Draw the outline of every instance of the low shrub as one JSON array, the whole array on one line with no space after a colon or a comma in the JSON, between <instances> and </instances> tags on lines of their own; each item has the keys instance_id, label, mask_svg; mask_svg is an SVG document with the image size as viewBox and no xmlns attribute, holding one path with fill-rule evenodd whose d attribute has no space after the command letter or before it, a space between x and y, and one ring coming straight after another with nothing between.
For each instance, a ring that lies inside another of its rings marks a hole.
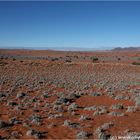
<instances>
[{"instance_id":1,"label":"low shrub","mask_svg":"<svg viewBox=\"0 0 140 140\"><path fill-rule=\"evenodd\" d=\"M99 59L96 57L91 57L92 62L95 63L93 62L98 62Z\"/></svg>"},{"instance_id":2,"label":"low shrub","mask_svg":"<svg viewBox=\"0 0 140 140\"><path fill-rule=\"evenodd\" d=\"M140 65L140 62L132 62L132 65Z\"/></svg>"}]
</instances>

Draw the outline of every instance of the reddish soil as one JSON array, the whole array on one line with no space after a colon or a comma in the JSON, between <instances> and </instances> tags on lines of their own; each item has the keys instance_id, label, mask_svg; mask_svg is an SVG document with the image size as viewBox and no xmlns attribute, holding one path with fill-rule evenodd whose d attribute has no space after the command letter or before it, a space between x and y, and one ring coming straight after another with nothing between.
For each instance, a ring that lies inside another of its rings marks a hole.
<instances>
[{"instance_id":1,"label":"reddish soil","mask_svg":"<svg viewBox=\"0 0 140 140\"><path fill-rule=\"evenodd\" d=\"M126 130L132 132L136 132L140 134L140 65L139 67L140 59L140 52L115 52L75 52L51 51L13 50L0 50L0 130L0 138L13 139L86 139L84 138L93 139L103 139L99 135L104 133L104 139L110 138L113 136L122 136L126 135ZM103 124L111 122L113 125L103 130L103 132L97 132L98 128L101 128ZM93 58L98 58L98 60L93 61ZM82 131L82 136L77 135ZM88 116L84 120L82 116ZM137 65L134 65L133 62L137 62ZM29 130L33 132L30 135ZM15 121L11 121L13 117ZM65 122L70 121L70 124Z\"/></svg>"}]
</instances>

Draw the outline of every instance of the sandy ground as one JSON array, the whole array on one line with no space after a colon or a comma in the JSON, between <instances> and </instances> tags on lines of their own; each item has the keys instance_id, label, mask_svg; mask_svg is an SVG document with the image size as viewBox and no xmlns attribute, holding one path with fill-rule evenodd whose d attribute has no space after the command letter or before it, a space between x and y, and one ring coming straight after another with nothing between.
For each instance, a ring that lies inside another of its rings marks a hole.
<instances>
[{"instance_id":1,"label":"sandy ground","mask_svg":"<svg viewBox=\"0 0 140 140\"><path fill-rule=\"evenodd\" d=\"M0 127L0 138L11 139L91 139L104 139L119 138L121 136L129 136L130 139L140 136L140 65L133 65L133 61L139 64L140 60L140 52L75 52L51 51L13 50L0 50Z\"/></svg>"}]
</instances>

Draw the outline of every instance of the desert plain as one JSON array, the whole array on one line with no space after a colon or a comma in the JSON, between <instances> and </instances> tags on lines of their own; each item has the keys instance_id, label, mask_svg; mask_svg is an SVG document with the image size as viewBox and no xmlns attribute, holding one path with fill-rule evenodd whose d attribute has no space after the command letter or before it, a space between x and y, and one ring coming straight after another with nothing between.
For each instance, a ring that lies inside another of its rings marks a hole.
<instances>
[{"instance_id":1,"label":"desert plain","mask_svg":"<svg viewBox=\"0 0 140 140\"><path fill-rule=\"evenodd\" d=\"M98 51L94 52L66 51L38 50L12 50L1 49L0 52L0 139L99 139L103 140L110 139L122 139L126 137L130 139L140 139L140 51Z\"/></svg>"}]
</instances>

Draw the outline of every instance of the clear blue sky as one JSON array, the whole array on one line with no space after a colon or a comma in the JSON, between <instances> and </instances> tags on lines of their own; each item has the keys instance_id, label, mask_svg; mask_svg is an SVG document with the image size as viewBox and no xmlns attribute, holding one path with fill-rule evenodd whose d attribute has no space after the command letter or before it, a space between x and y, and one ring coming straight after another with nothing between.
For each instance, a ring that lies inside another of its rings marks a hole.
<instances>
[{"instance_id":1,"label":"clear blue sky","mask_svg":"<svg viewBox=\"0 0 140 140\"><path fill-rule=\"evenodd\" d=\"M82 1L75 1L67 2L61 1L54 2L56 1L48 2L50 1L38 2L29 1L19 2L4 2L0 1L0 46L19 46L37 48L52 48L56 47L61 48L77 47L82 48L96 48L103 49L107 47L115 47L122 46L120 47L135 46L140 46L140 1L123 1L114 2L108 1L88 1L90 2Z\"/></svg>"}]
</instances>

